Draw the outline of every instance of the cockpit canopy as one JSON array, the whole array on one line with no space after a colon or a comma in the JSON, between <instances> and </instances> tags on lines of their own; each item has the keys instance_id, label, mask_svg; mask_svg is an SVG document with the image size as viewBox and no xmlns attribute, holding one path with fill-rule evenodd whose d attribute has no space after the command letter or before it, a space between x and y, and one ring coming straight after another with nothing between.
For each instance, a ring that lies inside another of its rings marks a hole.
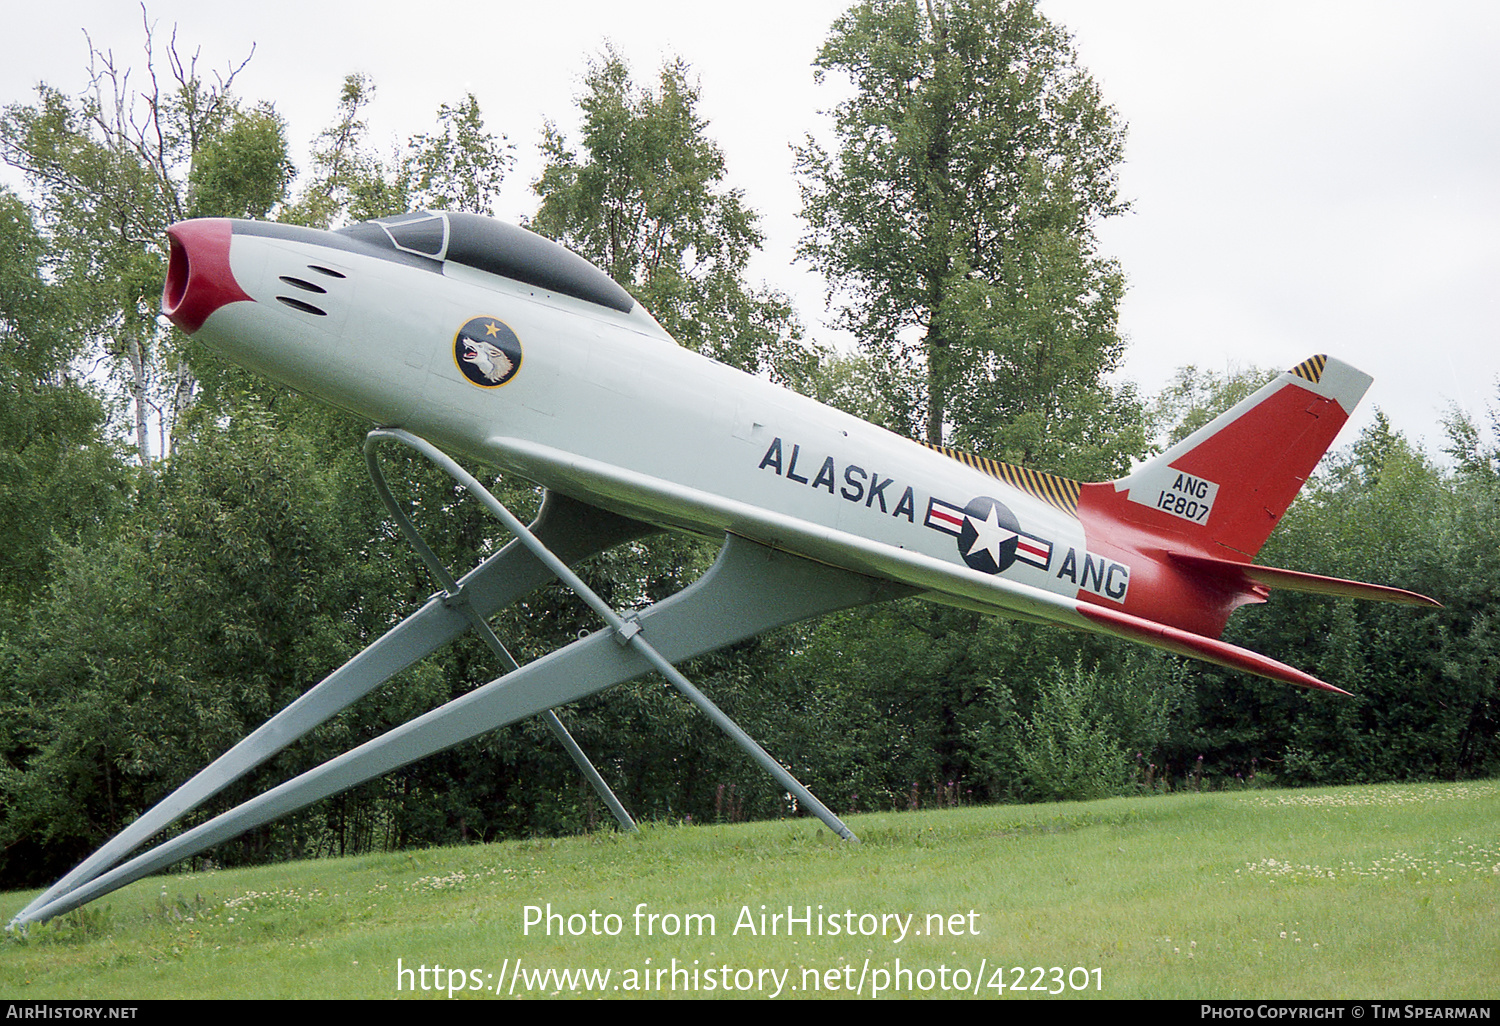
<instances>
[{"instance_id":1,"label":"cockpit canopy","mask_svg":"<svg viewBox=\"0 0 1500 1026\"><path fill-rule=\"evenodd\" d=\"M438 261L450 261L626 313L634 307L634 300L620 285L588 261L560 245L516 226L473 213L417 211L349 226L336 232L362 244Z\"/></svg>"}]
</instances>

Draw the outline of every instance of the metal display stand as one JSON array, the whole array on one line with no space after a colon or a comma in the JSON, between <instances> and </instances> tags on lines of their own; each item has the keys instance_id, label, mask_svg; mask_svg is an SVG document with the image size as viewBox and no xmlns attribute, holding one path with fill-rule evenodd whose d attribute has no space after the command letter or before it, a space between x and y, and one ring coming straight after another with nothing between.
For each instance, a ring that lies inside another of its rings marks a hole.
<instances>
[{"instance_id":1,"label":"metal display stand","mask_svg":"<svg viewBox=\"0 0 1500 1026\"><path fill-rule=\"evenodd\" d=\"M466 585L455 580L446 567L426 543L391 492L382 472L376 453L377 443L384 438L393 436L372 432L367 438L364 450L367 466L377 492L403 534L443 589L438 597L449 609L457 609L466 617L472 630L479 635L510 671L519 670L519 665L470 601ZM635 822L552 708L540 714L547 727L564 748L624 831L633 832L637 830ZM479 486L501 509L505 508L486 490ZM528 528L522 528L526 533L536 537ZM411 440L421 441L416 436L408 436ZM441 452L429 446L433 453Z\"/></svg>"},{"instance_id":2,"label":"metal display stand","mask_svg":"<svg viewBox=\"0 0 1500 1026\"><path fill-rule=\"evenodd\" d=\"M524 525L482 485L435 446L403 430L379 429L368 435L364 450L377 489L402 531L444 589L417 611L137 820L23 910L10 925L49 919L185 858L355 785L528 716L542 714L624 829L635 828L629 816L551 710L656 669L719 726L788 792L842 838L858 840L841 821L678 671L674 664L811 616L911 594L912 589L865 577L761 546L730 534L710 571L681 592L622 617L572 572L567 562L653 532L650 526L549 493L533 526ZM471 629L481 635L509 669L502 676L120 864L129 852L321 722L433 651ZM380 470L374 449L389 440L417 450L475 496L515 537L504 548L461 579L454 580L395 502ZM518 666L485 621L490 615L552 578L561 580L591 607L607 626L524 666Z\"/></svg>"}]
</instances>

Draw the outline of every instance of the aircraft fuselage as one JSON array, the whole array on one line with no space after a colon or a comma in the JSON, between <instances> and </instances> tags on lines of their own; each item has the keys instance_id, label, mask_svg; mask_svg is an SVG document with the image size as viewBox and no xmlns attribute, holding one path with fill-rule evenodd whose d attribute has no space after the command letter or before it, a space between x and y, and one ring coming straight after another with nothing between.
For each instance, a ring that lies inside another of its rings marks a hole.
<instances>
[{"instance_id":1,"label":"aircraft fuselage","mask_svg":"<svg viewBox=\"0 0 1500 1026\"><path fill-rule=\"evenodd\" d=\"M932 601L1106 633L1309 687L1329 687L1303 672L1217 640L1235 607L1264 600L1270 587L1420 604L1431 600L1395 589L1249 565L1371 381L1343 362L1319 355L1292 368L1210 423L1116 482L1081 483L915 442L680 347L624 289L577 255L519 228L470 214L417 212L331 231L216 218L175 224L163 309L185 331L251 369L387 427L400 427L456 454L484 460L558 493L639 521L718 538L728 532L765 546L915 589Z\"/></svg>"},{"instance_id":2,"label":"aircraft fuselage","mask_svg":"<svg viewBox=\"0 0 1500 1026\"><path fill-rule=\"evenodd\" d=\"M1091 552L1077 516L939 452L678 346L638 305L625 312L448 261L439 268L378 258L321 244L316 233L300 230L279 236L233 232L228 256L233 278L248 299L214 309L194 336L253 370L384 426L401 426L452 452L483 460L561 493L637 519L715 537L727 532L837 565L931 589L935 598L1015 615L1040 614L988 585L997 576L1043 595L1130 607L1132 566L1124 553ZM1044 619L1055 619L1061 609L1047 601Z\"/></svg>"}]
</instances>

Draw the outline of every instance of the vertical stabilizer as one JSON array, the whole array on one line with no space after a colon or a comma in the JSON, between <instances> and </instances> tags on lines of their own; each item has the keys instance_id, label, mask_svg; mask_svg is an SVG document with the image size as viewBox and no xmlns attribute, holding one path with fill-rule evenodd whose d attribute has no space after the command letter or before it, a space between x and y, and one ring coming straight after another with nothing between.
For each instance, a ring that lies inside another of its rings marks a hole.
<instances>
[{"instance_id":1,"label":"vertical stabilizer","mask_svg":"<svg viewBox=\"0 0 1500 1026\"><path fill-rule=\"evenodd\" d=\"M1242 562L1255 556L1373 381L1368 375L1334 358L1318 355L1298 364L1158 457L1118 481L1090 487L1093 508L1108 507L1113 514L1174 542L1172 547Z\"/></svg>"}]
</instances>

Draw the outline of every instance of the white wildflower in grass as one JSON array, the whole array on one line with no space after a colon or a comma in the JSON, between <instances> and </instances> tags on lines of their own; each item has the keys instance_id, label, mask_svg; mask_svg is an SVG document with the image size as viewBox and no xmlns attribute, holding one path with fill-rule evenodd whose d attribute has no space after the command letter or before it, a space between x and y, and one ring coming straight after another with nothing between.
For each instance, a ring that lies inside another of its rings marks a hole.
<instances>
[{"instance_id":1,"label":"white wildflower in grass","mask_svg":"<svg viewBox=\"0 0 1500 1026\"><path fill-rule=\"evenodd\" d=\"M1366 862L1344 860L1337 867L1287 861L1269 857L1244 864L1243 873L1251 876L1274 877L1296 881L1331 880L1346 878L1416 881L1441 879L1452 882L1458 874L1474 873L1500 876L1500 841L1478 844L1458 838L1448 844L1439 844L1425 854L1398 850ZM1237 867L1235 876L1243 872Z\"/></svg>"},{"instance_id":2,"label":"white wildflower in grass","mask_svg":"<svg viewBox=\"0 0 1500 1026\"><path fill-rule=\"evenodd\" d=\"M1495 796L1500 790L1500 781L1474 781L1457 784L1433 785L1401 791L1386 789L1341 788L1335 793L1283 792L1256 792L1247 795L1245 799L1248 803L1270 807L1348 808L1369 807L1394 807L1406 805L1428 805L1440 801L1471 801Z\"/></svg>"}]
</instances>

